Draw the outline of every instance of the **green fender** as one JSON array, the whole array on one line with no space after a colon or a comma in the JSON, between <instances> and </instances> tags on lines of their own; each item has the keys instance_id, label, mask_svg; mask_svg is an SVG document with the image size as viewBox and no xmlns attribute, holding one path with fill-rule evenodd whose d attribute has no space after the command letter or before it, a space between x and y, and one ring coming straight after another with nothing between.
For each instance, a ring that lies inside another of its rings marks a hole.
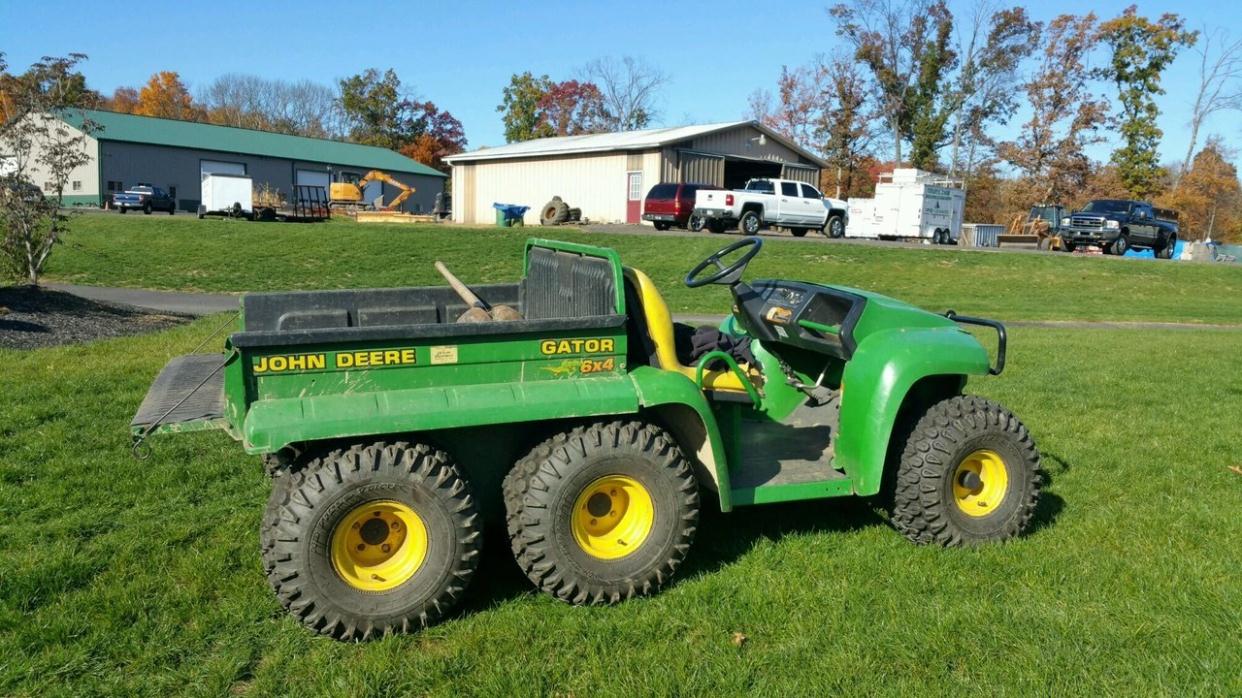
<instances>
[{"instance_id":1,"label":"green fender","mask_svg":"<svg viewBox=\"0 0 1242 698\"><path fill-rule=\"evenodd\" d=\"M699 420L703 438L710 449L699 447L697 453L686 453L691 457L697 456L704 466L710 469L716 481L722 511L730 511L732 507L726 453L715 416L703 393L692 380L680 373L645 366L636 368L629 374L638 392L640 404L645 408L657 408L670 405L682 406L692 410ZM686 443L684 438L682 446L694 446Z\"/></svg>"},{"instance_id":2,"label":"green fender","mask_svg":"<svg viewBox=\"0 0 1242 698\"><path fill-rule=\"evenodd\" d=\"M898 412L908 392L919 380L931 376L951 376L984 375L988 373L989 359L986 349L969 333L954 327L909 330L893 329L870 334L860 343L844 371L839 436L835 449L835 464L850 476L857 495L875 495L880 488L890 440Z\"/></svg>"},{"instance_id":3,"label":"green fender","mask_svg":"<svg viewBox=\"0 0 1242 698\"><path fill-rule=\"evenodd\" d=\"M291 444L334 438L381 435L461 427L635 413L640 409L636 385L626 373L600 377L439 387L260 400L252 404L243 424L243 444L249 454L271 453Z\"/></svg>"}]
</instances>

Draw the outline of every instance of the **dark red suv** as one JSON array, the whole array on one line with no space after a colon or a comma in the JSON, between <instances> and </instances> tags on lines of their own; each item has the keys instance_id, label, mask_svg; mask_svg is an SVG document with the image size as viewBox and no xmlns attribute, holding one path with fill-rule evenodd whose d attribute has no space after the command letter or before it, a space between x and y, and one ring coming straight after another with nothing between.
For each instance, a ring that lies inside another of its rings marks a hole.
<instances>
[{"instance_id":1,"label":"dark red suv","mask_svg":"<svg viewBox=\"0 0 1242 698\"><path fill-rule=\"evenodd\" d=\"M645 197L642 219L653 223L657 230L666 230L674 226L691 229L696 231L701 230L702 225L695 226L690 220L695 204L696 192L703 189L718 190L722 188L714 185L690 183L661 183L654 186Z\"/></svg>"}]
</instances>

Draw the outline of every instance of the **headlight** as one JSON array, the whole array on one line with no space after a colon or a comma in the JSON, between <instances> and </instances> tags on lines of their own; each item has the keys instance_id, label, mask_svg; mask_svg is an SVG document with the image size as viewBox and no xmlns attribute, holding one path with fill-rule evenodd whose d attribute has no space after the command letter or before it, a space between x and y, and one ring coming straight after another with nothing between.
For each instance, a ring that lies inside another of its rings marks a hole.
<instances>
[{"instance_id":1,"label":"headlight","mask_svg":"<svg viewBox=\"0 0 1242 698\"><path fill-rule=\"evenodd\" d=\"M1069 227L1071 224L1071 218L1067 217L1061 219L1061 226L1065 227Z\"/></svg>"},{"instance_id":2,"label":"headlight","mask_svg":"<svg viewBox=\"0 0 1242 698\"><path fill-rule=\"evenodd\" d=\"M1105 220L1105 228L1110 229L1115 229L1119 228L1119 222L1114 220Z\"/></svg>"}]
</instances>

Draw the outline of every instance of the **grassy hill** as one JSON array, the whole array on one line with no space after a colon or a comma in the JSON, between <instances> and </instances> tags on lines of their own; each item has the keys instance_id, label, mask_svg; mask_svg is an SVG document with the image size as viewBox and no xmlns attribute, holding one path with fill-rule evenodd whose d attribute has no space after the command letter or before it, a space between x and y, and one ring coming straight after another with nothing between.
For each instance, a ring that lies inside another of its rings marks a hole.
<instances>
[{"instance_id":1,"label":"grassy hill","mask_svg":"<svg viewBox=\"0 0 1242 698\"><path fill-rule=\"evenodd\" d=\"M520 277L523 242L532 235L614 247L627 264L645 270L660 287L674 312L724 313L729 305L724 287L689 290L680 281L697 261L736 238L706 235L700 238L590 233L558 228L499 229L446 226L363 226L344 221L313 225L267 224L160 216L82 215L66 242L52 257L48 278L74 283L183 290L233 291L443 284L432 265L439 258L468 283L505 281ZM748 278L777 277L847 285L888 294L936 311L952 308L964 313L1012 319L1137 320L1219 323L1242 323L1242 266L1045 254L929 249L767 239L763 251L751 266Z\"/></svg>"}]
</instances>

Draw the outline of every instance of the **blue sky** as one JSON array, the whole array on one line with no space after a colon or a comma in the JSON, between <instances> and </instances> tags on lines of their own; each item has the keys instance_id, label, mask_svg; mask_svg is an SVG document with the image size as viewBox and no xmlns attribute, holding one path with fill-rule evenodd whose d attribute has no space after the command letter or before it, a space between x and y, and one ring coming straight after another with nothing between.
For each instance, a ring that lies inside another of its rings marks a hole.
<instances>
[{"instance_id":1,"label":"blue sky","mask_svg":"<svg viewBox=\"0 0 1242 698\"><path fill-rule=\"evenodd\" d=\"M158 69L177 70L192 89L226 72L248 72L270 77L328 82L370 67L393 68L414 93L449 110L463 122L471 148L504 142L500 117L495 108L511 73L529 70L563 79L594 57L630 54L658 65L672 77L659 104L662 125L732 120L744 116L748 95L757 88L771 88L783 64L796 65L842 48L822 2L716 0L712 2L511 2L362 3L230 1L148 3L140 6L74 2L0 0L0 50L7 54L11 69L21 69L40 56L82 52L91 56L84 69L91 85L107 93L119 85L139 85ZM1165 74L1166 95L1161 98L1164 160L1180 159L1186 149L1188 112L1196 76L1195 55L1187 52ZM1171 10L1186 16L1191 27L1233 27L1233 34L1242 38L1242 3L1191 1L1139 4L1140 11L1153 16ZM1037 19L1090 10L1104 17L1116 16L1130 2L1048 0L1026 3ZM1223 114L1209 121L1202 136L1216 132L1236 147L1242 146L1242 122L1237 114ZM1092 156L1106 159L1110 144L1093 149ZM958 14L974 3L950 0ZM357 8L343 15L339 8Z\"/></svg>"}]
</instances>

